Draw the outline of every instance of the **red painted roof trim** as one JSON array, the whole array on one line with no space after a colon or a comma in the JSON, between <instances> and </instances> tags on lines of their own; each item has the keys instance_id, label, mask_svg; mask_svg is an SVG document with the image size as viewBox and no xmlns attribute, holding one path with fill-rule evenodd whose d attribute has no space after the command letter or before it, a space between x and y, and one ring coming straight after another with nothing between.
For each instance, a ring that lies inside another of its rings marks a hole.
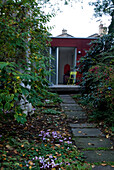
<instances>
[{"instance_id":1,"label":"red painted roof trim","mask_svg":"<svg viewBox=\"0 0 114 170\"><path fill-rule=\"evenodd\" d=\"M51 45L53 47L75 47L79 49L81 48L82 49L87 49L85 50L89 49L90 45L89 44L91 41L97 39L95 38L75 38L69 37L71 38L66 37L68 38L64 37L66 38L60 37L52 37L51 40L52 38Z\"/></svg>"}]
</instances>

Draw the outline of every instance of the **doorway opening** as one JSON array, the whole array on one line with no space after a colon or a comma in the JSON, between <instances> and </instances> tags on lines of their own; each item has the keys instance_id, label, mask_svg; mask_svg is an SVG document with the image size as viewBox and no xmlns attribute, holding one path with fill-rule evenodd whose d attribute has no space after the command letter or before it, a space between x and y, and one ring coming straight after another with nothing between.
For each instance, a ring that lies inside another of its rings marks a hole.
<instances>
[{"instance_id":1,"label":"doorway opening","mask_svg":"<svg viewBox=\"0 0 114 170\"><path fill-rule=\"evenodd\" d=\"M54 56L54 60L51 61L52 69L53 67L53 72L50 79L51 79L51 82L56 85L61 84L65 84L65 75L69 74L70 71L75 71L76 69L77 52L77 48L73 47L53 47L52 46L50 54Z\"/></svg>"},{"instance_id":2,"label":"doorway opening","mask_svg":"<svg viewBox=\"0 0 114 170\"><path fill-rule=\"evenodd\" d=\"M59 60L58 65L59 63L58 70L58 84L67 84L67 76L69 76L71 70L72 71L76 70L76 48L72 47L60 47L59 50ZM67 68L65 71L66 66Z\"/></svg>"}]
</instances>

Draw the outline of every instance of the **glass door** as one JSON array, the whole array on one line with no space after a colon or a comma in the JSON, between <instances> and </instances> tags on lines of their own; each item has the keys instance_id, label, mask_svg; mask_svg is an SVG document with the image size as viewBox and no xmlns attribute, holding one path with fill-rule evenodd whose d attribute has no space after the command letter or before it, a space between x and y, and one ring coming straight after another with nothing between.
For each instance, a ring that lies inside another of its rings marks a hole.
<instances>
[{"instance_id":1,"label":"glass door","mask_svg":"<svg viewBox=\"0 0 114 170\"><path fill-rule=\"evenodd\" d=\"M50 62L51 62L51 75L49 79L50 82L55 85L58 85L58 62L59 48L57 47L51 47L50 52L50 56L51 54L52 58Z\"/></svg>"}]
</instances>

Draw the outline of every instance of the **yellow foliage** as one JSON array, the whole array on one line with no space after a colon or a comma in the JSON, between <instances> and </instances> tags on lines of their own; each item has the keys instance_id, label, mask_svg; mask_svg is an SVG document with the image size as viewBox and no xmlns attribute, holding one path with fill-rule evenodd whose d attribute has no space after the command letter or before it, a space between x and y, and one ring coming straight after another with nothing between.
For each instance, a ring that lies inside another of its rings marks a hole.
<instances>
[{"instance_id":1,"label":"yellow foliage","mask_svg":"<svg viewBox=\"0 0 114 170\"><path fill-rule=\"evenodd\" d=\"M16 79L20 79L19 75L18 77L17 75Z\"/></svg>"},{"instance_id":2,"label":"yellow foliage","mask_svg":"<svg viewBox=\"0 0 114 170\"><path fill-rule=\"evenodd\" d=\"M18 165L21 167L22 167L22 164Z\"/></svg>"}]
</instances>

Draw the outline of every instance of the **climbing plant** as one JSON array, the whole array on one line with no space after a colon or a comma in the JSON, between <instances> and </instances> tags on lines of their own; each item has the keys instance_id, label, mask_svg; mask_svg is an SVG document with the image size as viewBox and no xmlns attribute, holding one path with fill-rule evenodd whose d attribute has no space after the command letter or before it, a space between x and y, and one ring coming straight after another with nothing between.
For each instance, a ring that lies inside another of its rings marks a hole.
<instances>
[{"instance_id":1,"label":"climbing plant","mask_svg":"<svg viewBox=\"0 0 114 170\"><path fill-rule=\"evenodd\" d=\"M49 93L47 90L47 85L48 83L47 78L49 75L48 66L49 68L49 58L48 53L49 41L49 33L47 29L46 24L50 19L51 15L47 15L41 10L41 6L34 0L8 0L6 1L2 0L0 4L0 63L0 76L1 80L0 87L0 113L6 116L10 115L9 116L13 115L16 119L18 121L22 123L26 122L26 115L22 111L20 107L20 102L22 99L26 102L32 103L33 109L38 105L38 103L45 99L47 94L49 97Z\"/></svg>"}]
</instances>

